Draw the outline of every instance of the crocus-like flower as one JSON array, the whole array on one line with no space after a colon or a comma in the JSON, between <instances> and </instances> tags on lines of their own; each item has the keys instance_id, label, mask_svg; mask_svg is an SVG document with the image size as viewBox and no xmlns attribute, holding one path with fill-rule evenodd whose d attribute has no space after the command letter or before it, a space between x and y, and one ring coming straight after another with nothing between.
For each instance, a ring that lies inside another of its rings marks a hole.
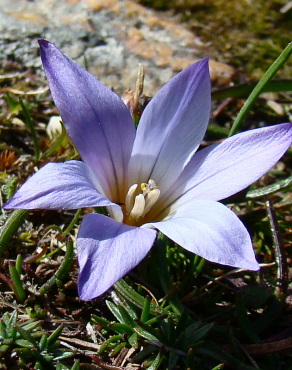
<instances>
[{"instance_id":1,"label":"crocus-like flower","mask_svg":"<svg viewBox=\"0 0 292 370\"><path fill-rule=\"evenodd\" d=\"M117 95L103 85L86 71L69 60L51 43L41 40L40 45L42 60L53 98L68 133L83 161L74 160L63 163L51 163L44 166L22 186L3 208L42 209L59 210L106 206L109 217L97 213L87 214L81 224L77 240L77 248L80 270L78 282L79 295L83 299L91 299L100 295L138 264L148 253L154 242L158 230L186 249L208 260L222 264L254 270L258 270L249 234L236 215L219 201L245 188L267 172L279 159L290 145L292 138L292 123L286 123L245 132L196 152L206 130L210 112L210 82L207 57L188 67L172 79L161 89L147 106L143 113L136 131L129 112Z\"/></svg>"}]
</instances>

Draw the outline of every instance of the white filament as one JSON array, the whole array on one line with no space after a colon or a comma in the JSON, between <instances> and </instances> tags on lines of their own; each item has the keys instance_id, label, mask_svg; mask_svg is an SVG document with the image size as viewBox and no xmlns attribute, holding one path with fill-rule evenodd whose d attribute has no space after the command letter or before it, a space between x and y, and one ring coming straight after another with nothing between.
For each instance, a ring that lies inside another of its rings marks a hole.
<instances>
[{"instance_id":1,"label":"white filament","mask_svg":"<svg viewBox=\"0 0 292 370\"><path fill-rule=\"evenodd\" d=\"M158 199L160 195L160 190L158 189L153 189L146 195L145 200L145 207L142 215L143 217L150 211L151 207L155 204Z\"/></svg>"},{"instance_id":2,"label":"white filament","mask_svg":"<svg viewBox=\"0 0 292 370\"><path fill-rule=\"evenodd\" d=\"M142 215L144 211L145 207L145 199L143 195L144 194L140 194L136 196L135 199L134 205L130 213L130 214L129 218L138 220Z\"/></svg>"},{"instance_id":3,"label":"white filament","mask_svg":"<svg viewBox=\"0 0 292 370\"><path fill-rule=\"evenodd\" d=\"M135 192L138 186L138 184L133 184L129 189L127 194L126 197L125 203L126 211L129 214L131 211L134 205L135 201Z\"/></svg>"}]
</instances>

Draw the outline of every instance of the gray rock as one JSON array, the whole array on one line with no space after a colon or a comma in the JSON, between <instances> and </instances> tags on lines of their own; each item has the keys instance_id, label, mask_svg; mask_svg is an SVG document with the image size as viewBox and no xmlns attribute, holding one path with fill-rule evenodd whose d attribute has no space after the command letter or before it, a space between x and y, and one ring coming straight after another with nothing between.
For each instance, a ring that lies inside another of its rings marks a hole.
<instances>
[{"instance_id":1,"label":"gray rock","mask_svg":"<svg viewBox=\"0 0 292 370\"><path fill-rule=\"evenodd\" d=\"M145 83L145 93L152 95L179 70L203 56L200 40L180 25L172 20L165 17L161 17L154 12L146 9L130 1L122 0L112 0L104 4L99 0L70 1L50 0L0 0L0 58L2 66L8 61L15 62L26 68L34 68L39 75L43 76L37 40L43 38L54 43L66 56L87 69L96 76L99 80L119 93L129 88L134 88L139 63L142 63L146 72ZM100 8L96 12L97 4Z\"/></svg>"}]
</instances>

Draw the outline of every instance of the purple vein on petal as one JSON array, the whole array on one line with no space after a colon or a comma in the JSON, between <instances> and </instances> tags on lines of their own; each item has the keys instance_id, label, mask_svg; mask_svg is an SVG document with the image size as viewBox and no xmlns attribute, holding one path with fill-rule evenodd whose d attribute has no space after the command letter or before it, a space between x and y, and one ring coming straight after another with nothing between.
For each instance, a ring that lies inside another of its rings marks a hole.
<instances>
[{"instance_id":1,"label":"purple vein on petal","mask_svg":"<svg viewBox=\"0 0 292 370\"><path fill-rule=\"evenodd\" d=\"M172 188L163 194L159 202L164 208L174 202L172 208L176 208L183 204L188 202L193 199L206 199L218 201L226 198L242 190L257 180L268 171L282 156L291 144L292 138L292 123L284 123L268 127L251 130L235 135L225 140L219 144L215 144L201 150L195 154Z\"/></svg>"},{"instance_id":2,"label":"purple vein on petal","mask_svg":"<svg viewBox=\"0 0 292 370\"><path fill-rule=\"evenodd\" d=\"M112 203L108 199L98 192L96 180L92 171L82 161L69 161L62 163L50 163L41 168L37 173L26 181L14 195L11 200L6 203L3 208L8 209L18 208L23 209L49 209L53 210L76 209L86 207L111 206L120 207Z\"/></svg>"},{"instance_id":3,"label":"purple vein on petal","mask_svg":"<svg viewBox=\"0 0 292 370\"><path fill-rule=\"evenodd\" d=\"M137 265L147 254L153 245L156 235L156 231L151 229L143 229L129 226L118 222L108 217L103 216L99 214L87 214L83 220L78 234L77 243L78 259L80 268L80 272L78 280L78 288L80 297L85 300L92 299L102 294L121 278Z\"/></svg>"},{"instance_id":4,"label":"purple vein on petal","mask_svg":"<svg viewBox=\"0 0 292 370\"><path fill-rule=\"evenodd\" d=\"M105 193L113 201L118 202L121 195L118 191L123 192L123 182L135 135L135 128L129 112L118 96L102 84L92 75L65 57L53 44L40 40L41 57L54 101L59 111L67 131L82 159L93 170Z\"/></svg>"},{"instance_id":5,"label":"purple vein on petal","mask_svg":"<svg viewBox=\"0 0 292 370\"><path fill-rule=\"evenodd\" d=\"M172 216L169 220L153 223L146 224L142 227L154 227L160 230L164 234L184 248L210 261L226 265L253 270L260 269L256 261L252 246L251 239L246 229L236 215L225 206L218 202L207 200L193 200L193 201L183 205L173 212Z\"/></svg>"},{"instance_id":6,"label":"purple vein on petal","mask_svg":"<svg viewBox=\"0 0 292 370\"><path fill-rule=\"evenodd\" d=\"M157 183L160 189L166 189L175 181L199 145L205 133L209 119L211 103L210 82L208 63L208 57L188 67L164 85L147 106L142 115L137 131L129 166L130 183L148 181L150 177Z\"/></svg>"}]
</instances>

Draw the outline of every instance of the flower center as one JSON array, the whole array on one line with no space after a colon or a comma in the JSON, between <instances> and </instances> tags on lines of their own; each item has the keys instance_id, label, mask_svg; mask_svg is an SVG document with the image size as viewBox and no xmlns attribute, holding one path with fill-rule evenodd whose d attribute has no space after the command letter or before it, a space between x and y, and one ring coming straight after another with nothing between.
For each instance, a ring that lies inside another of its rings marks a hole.
<instances>
[{"instance_id":1,"label":"flower center","mask_svg":"<svg viewBox=\"0 0 292 370\"><path fill-rule=\"evenodd\" d=\"M142 183L139 190L138 184L134 184L130 187L126 196L125 204L127 215L129 220L137 221L139 218L143 217L150 211L151 207L155 204L158 199L160 195L160 191L157 186L155 182L151 179L146 183Z\"/></svg>"}]
</instances>

